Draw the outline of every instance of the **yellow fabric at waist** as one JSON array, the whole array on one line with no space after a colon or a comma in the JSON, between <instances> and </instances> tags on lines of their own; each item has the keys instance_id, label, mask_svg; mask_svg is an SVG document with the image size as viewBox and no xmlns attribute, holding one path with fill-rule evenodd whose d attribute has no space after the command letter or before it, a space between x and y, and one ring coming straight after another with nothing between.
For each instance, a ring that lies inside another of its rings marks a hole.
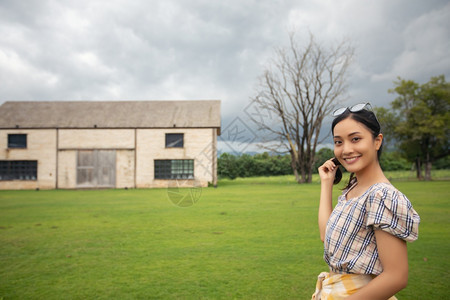
<instances>
[{"instance_id":1,"label":"yellow fabric at waist","mask_svg":"<svg viewBox=\"0 0 450 300\"><path fill-rule=\"evenodd\" d=\"M355 274L338 274L334 273L322 272L318 277L316 285L316 290L312 297L312 300L335 300L344 299L349 296L355 293L369 283L372 279L376 277L375 275ZM395 300L398 299L394 296L388 300Z\"/></svg>"}]
</instances>

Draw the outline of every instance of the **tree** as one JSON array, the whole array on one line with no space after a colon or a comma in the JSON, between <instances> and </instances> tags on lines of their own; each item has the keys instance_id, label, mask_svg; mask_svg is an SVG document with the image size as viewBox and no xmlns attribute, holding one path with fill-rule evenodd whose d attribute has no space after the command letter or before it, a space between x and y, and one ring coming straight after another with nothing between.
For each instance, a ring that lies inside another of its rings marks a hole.
<instances>
[{"instance_id":1,"label":"tree","mask_svg":"<svg viewBox=\"0 0 450 300\"><path fill-rule=\"evenodd\" d=\"M218 173L220 177L226 177L232 179L239 177L268 176L286 175L291 173L289 155L271 155L266 152L264 153L256 154L254 155L244 154L236 156L228 153L222 153L218 159Z\"/></svg>"},{"instance_id":2,"label":"tree","mask_svg":"<svg viewBox=\"0 0 450 300\"><path fill-rule=\"evenodd\" d=\"M442 74L441 76L433 77L427 83L420 85L411 80L405 80L400 78L394 83L396 87L388 91L399 95L391 104L397 117L398 121L394 129L395 137L399 142L399 146L408 159L415 162L418 178L422 179L422 165L425 164L425 180L431 180L431 170L433 162L450 154L450 130L449 126L450 122L450 83L446 82L445 78Z\"/></svg>"},{"instance_id":3,"label":"tree","mask_svg":"<svg viewBox=\"0 0 450 300\"><path fill-rule=\"evenodd\" d=\"M258 130L265 132L265 136L270 137L272 143L267 143L268 139L264 140L260 145L273 152L288 152L291 157L291 167L298 183L311 182L317 145L322 142L319 138L322 124L325 117L329 115L346 91L346 73L355 49L346 41L341 42L334 47L326 48L316 42L312 33L307 46L302 48L295 38L294 33L290 33L290 43L288 47L282 47L276 50L274 59L270 61L260 78L256 96L251 99L259 111L266 111L274 116L276 124L269 124L259 118L251 117L252 121L258 126Z\"/></svg>"},{"instance_id":4,"label":"tree","mask_svg":"<svg viewBox=\"0 0 450 300\"><path fill-rule=\"evenodd\" d=\"M381 129L382 134L383 132L383 151L392 150L396 141L395 137L396 135L394 130L398 124L398 119L393 111L388 109L384 107L374 107L374 111L376 114L377 118L380 123Z\"/></svg>"},{"instance_id":5,"label":"tree","mask_svg":"<svg viewBox=\"0 0 450 300\"><path fill-rule=\"evenodd\" d=\"M239 176L239 168L237 162L237 160L235 156L227 153L222 153L218 159L218 174L222 176L227 177L231 179L234 179Z\"/></svg>"}]
</instances>

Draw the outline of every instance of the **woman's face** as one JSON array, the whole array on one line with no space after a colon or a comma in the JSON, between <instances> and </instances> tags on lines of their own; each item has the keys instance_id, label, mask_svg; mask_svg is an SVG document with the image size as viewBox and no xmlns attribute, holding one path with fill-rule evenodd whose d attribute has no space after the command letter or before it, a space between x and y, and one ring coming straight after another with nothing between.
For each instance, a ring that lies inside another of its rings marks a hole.
<instances>
[{"instance_id":1,"label":"woman's face","mask_svg":"<svg viewBox=\"0 0 450 300\"><path fill-rule=\"evenodd\" d=\"M381 145L382 139L382 134L380 134L374 139L372 132L364 125L350 118L346 118L337 124L334 128L333 134L334 142L334 154L347 171L357 174L365 170L374 164L378 164L377 153Z\"/></svg>"}]
</instances>

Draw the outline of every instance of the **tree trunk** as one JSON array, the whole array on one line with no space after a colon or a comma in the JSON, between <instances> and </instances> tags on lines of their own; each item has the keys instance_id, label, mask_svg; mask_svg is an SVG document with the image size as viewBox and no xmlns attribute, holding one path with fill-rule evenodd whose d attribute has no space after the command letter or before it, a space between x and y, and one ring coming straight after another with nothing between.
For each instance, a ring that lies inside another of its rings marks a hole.
<instances>
[{"instance_id":1,"label":"tree trunk","mask_svg":"<svg viewBox=\"0 0 450 300\"><path fill-rule=\"evenodd\" d=\"M431 162L427 162L425 168L425 179L426 181L430 181L432 180L431 171L432 167L432 163Z\"/></svg>"},{"instance_id":2,"label":"tree trunk","mask_svg":"<svg viewBox=\"0 0 450 300\"><path fill-rule=\"evenodd\" d=\"M306 182L309 183L313 182L312 181L312 175L313 171L311 167L308 173L308 177Z\"/></svg>"},{"instance_id":3,"label":"tree trunk","mask_svg":"<svg viewBox=\"0 0 450 300\"><path fill-rule=\"evenodd\" d=\"M429 151L426 156L425 169L425 180L427 181L431 181L431 175L432 161L431 163L430 158Z\"/></svg>"},{"instance_id":4,"label":"tree trunk","mask_svg":"<svg viewBox=\"0 0 450 300\"><path fill-rule=\"evenodd\" d=\"M421 163L420 159L421 158L417 157L415 162L416 164L416 175L417 179L422 180Z\"/></svg>"},{"instance_id":5,"label":"tree trunk","mask_svg":"<svg viewBox=\"0 0 450 300\"><path fill-rule=\"evenodd\" d=\"M304 167L303 166L300 170L301 174L301 183L306 183L306 171Z\"/></svg>"},{"instance_id":6,"label":"tree trunk","mask_svg":"<svg viewBox=\"0 0 450 300\"><path fill-rule=\"evenodd\" d=\"M296 180L298 183L302 183L301 180L300 175L299 177L298 171L294 168L293 170Z\"/></svg>"},{"instance_id":7,"label":"tree trunk","mask_svg":"<svg viewBox=\"0 0 450 300\"><path fill-rule=\"evenodd\" d=\"M301 183L301 177L300 179L299 174L297 168L297 164L295 159L291 151L291 167L295 176L296 181L299 183Z\"/></svg>"}]
</instances>

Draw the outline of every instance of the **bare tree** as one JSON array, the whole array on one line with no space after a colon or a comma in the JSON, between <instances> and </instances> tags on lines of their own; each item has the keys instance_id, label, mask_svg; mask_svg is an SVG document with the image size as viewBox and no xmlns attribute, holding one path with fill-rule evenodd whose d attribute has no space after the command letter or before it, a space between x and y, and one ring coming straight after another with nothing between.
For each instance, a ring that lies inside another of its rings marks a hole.
<instances>
[{"instance_id":1,"label":"bare tree","mask_svg":"<svg viewBox=\"0 0 450 300\"><path fill-rule=\"evenodd\" d=\"M261 144L265 149L276 152L289 152L291 156L291 166L298 183L311 183L317 145L321 142L319 138L323 119L330 114L345 92L347 87L346 82L347 70L354 53L353 47L346 41L341 42L333 47L326 48L316 42L314 36L310 34L309 44L305 47L300 47L295 37L294 33L290 33L290 46L283 48L278 48L273 59L269 63L260 79L256 96L251 99L256 110L269 112L277 122L269 124L265 119L255 117L250 114L252 121L256 123L259 130L265 132L267 136L271 137L272 143L265 141Z\"/></svg>"}]
</instances>

